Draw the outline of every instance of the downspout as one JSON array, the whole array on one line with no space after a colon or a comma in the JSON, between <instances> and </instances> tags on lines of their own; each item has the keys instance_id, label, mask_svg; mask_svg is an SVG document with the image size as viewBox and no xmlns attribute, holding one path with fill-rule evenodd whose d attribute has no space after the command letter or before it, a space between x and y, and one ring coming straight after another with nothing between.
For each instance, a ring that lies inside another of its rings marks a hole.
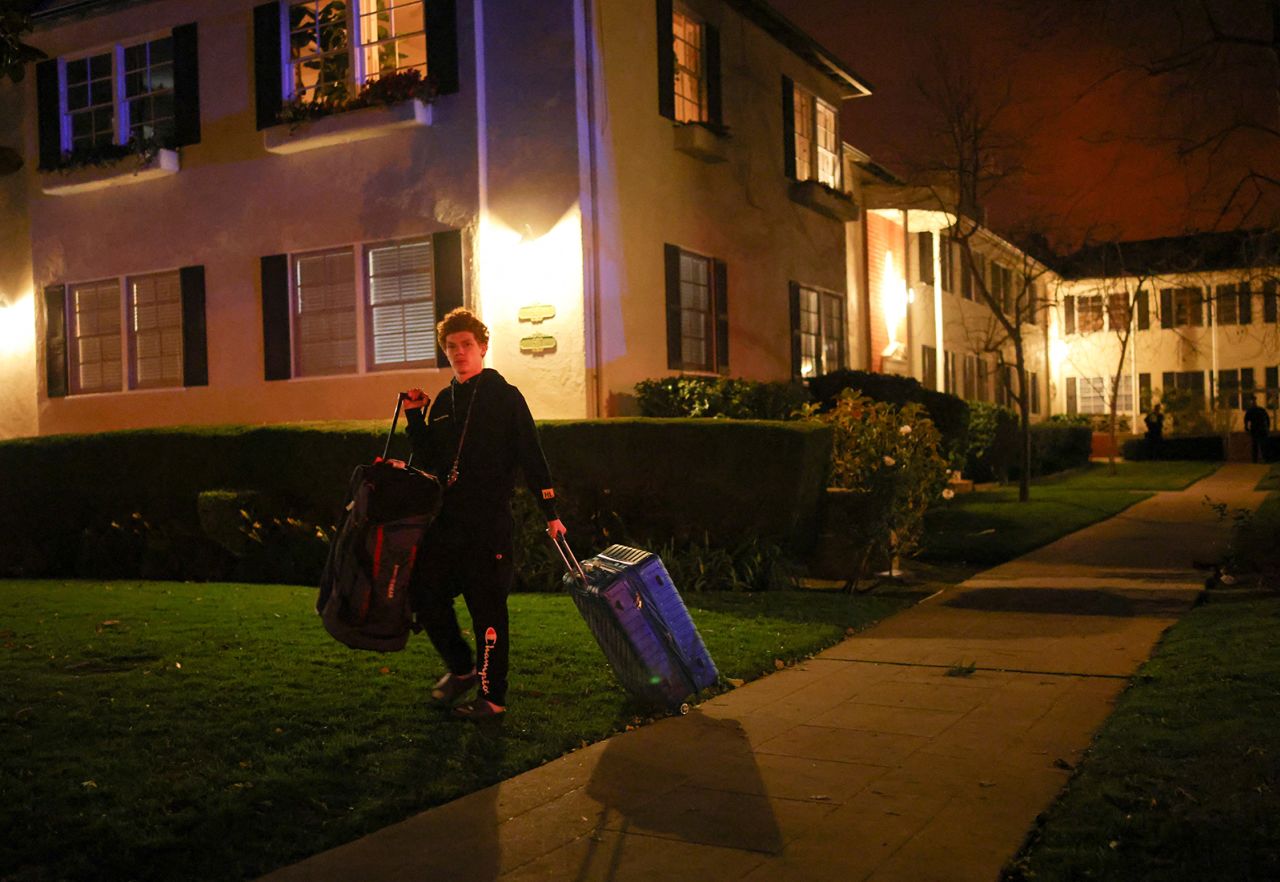
<instances>
[{"instance_id":1,"label":"downspout","mask_svg":"<svg viewBox=\"0 0 1280 882\"><path fill-rule=\"evenodd\" d=\"M945 361L943 302L942 294L943 286L942 265L941 261L942 231L935 231L933 238L934 292L935 342L935 391L945 392L945 372L943 368Z\"/></svg>"},{"instance_id":2,"label":"downspout","mask_svg":"<svg viewBox=\"0 0 1280 882\"><path fill-rule=\"evenodd\" d=\"M574 6L577 77L580 85L578 99L580 168L585 156L586 169L585 174L585 198L580 197L583 244L583 284L585 369L588 375L587 414L588 418L601 418L607 411L602 376L602 363L599 216L595 70L593 0L581 0Z\"/></svg>"},{"instance_id":3,"label":"downspout","mask_svg":"<svg viewBox=\"0 0 1280 882\"><path fill-rule=\"evenodd\" d=\"M1129 301L1136 307L1131 310L1130 320L1131 324L1129 335L1129 349L1131 364L1132 413L1131 434L1138 434L1138 427L1141 423L1141 411L1137 349L1138 344L1136 296Z\"/></svg>"},{"instance_id":4,"label":"downspout","mask_svg":"<svg viewBox=\"0 0 1280 882\"><path fill-rule=\"evenodd\" d=\"M873 370L873 364L870 299L871 301L869 259L869 236L868 232L869 216L865 207L862 211L861 236L861 287L863 298L861 314L862 322L861 332L863 337L863 350L865 354L865 364L862 368L869 372Z\"/></svg>"},{"instance_id":5,"label":"downspout","mask_svg":"<svg viewBox=\"0 0 1280 882\"><path fill-rule=\"evenodd\" d=\"M901 212L904 238L903 267L906 302L905 306L906 342L906 355L907 375L913 378L917 375L914 364L915 360L914 333L914 302L915 285L911 282L912 276L912 254L909 210L903 209Z\"/></svg>"}]
</instances>

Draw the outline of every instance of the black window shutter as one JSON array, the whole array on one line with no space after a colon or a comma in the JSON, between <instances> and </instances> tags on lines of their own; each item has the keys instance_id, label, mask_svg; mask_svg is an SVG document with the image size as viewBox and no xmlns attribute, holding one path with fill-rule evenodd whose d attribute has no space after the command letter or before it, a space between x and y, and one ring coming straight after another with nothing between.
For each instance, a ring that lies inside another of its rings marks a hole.
<instances>
[{"instance_id":1,"label":"black window shutter","mask_svg":"<svg viewBox=\"0 0 1280 882\"><path fill-rule=\"evenodd\" d=\"M292 362L290 336L290 299L287 254L261 257L261 276L264 355L264 374L266 381L288 379L292 376Z\"/></svg>"},{"instance_id":2,"label":"black window shutter","mask_svg":"<svg viewBox=\"0 0 1280 882\"><path fill-rule=\"evenodd\" d=\"M283 101L282 39L279 2L270 2L254 7L254 54L256 110L257 129L261 130L277 124Z\"/></svg>"},{"instance_id":3,"label":"black window shutter","mask_svg":"<svg viewBox=\"0 0 1280 882\"><path fill-rule=\"evenodd\" d=\"M1078 410L1077 397L1077 377L1066 377L1066 410L1067 414L1076 414Z\"/></svg>"},{"instance_id":4,"label":"black window shutter","mask_svg":"<svg viewBox=\"0 0 1280 882\"><path fill-rule=\"evenodd\" d=\"M48 398L65 397L68 393L68 357L66 315L66 292L63 284L45 286L44 293L46 319L45 338L45 349L47 392Z\"/></svg>"},{"instance_id":5,"label":"black window shutter","mask_svg":"<svg viewBox=\"0 0 1280 882\"><path fill-rule=\"evenodd\" d=\"M432 235L435 312L437 322L441 321L449 311L464 306L464 279L462 249L462 235L460 230L447 230ZM449 367L449 362L444 350L437 350L437 367Z\"/></svg>"},{"instance_id":6,"label":"black window shutter","mask_svg":"<svg viewBox=\"0 0 1280 882\"><path fill-rule=\"evenodd\" d=\"M183 347L183 386L208 386L208 369L205 294L205 275L203 266L182 267L179 272L180 277Z\"/></svg>"},{"instance_id":7,"label":"black window shutter","mask_svg":"<svg viewBox=\"0 0 1280 882\"><path fill-rule=\"evenodd\" d=\"M1067 296L1063 298L1064 306L1064 332L1068 334L1076 333L1076 325L1075 297Z\"/></svg>"},{"instance_id":8,"label":"black window shutter","mask_svg":"<svg viewBox=\"0 0 1280 882\"><path fill-rule=\"evenodd\" d=\"M791 361L793 378L800 379L802 375L802 350L800 296L800 285L795 282L789 282L789 298L791 337Z\"/></svg>"},{"instance_id":9,"label":"black window shutter","mask_svg":"<svg viewBox=\"0 0 1280 882\"><path fill-rule=\"evenodd\" d=\"M56 168L61 162L62 154L61 131L61 120L58 63L55 59L38 62L36 68L37 105L38 113L39 169L50 170Z\"/></svg>"},{"instance_id":10,"label":"black window shutter","mask_svg":"<svg viewBox=\"0 0 1280 882\"><path fill-rule=\"evenodd\" d=\"M1137 306L1137 329L1144 330L1150 328L1150 305L1148 292L1144 289L1139 289L1136 294Z\"/></svg>"},{"instance_id":11,"label":"black window shutter","mask_svg":"<svg viewBox=\"0 0 1280 882\"><path fill-rule=\"evenodd\" d=\"M1191 324L1195 326L1203 326L1205 321L1204 312L1204 304L1209 295L1211 296L1208 291L1203 291L1199 288L1190 288L1190 310Z\"/></svg>"},{"instance_id":12,"label":"black window shutter","mask_svg":"<svg viewBox=\"0 0 1280 882\"><path fill-rule=\"evenodd\" d=\"M456 5L455 0L428 0L425 4L425 24L427 35L428 76L434 82L438 94L453 94L460 90Z\"/></svg>"},{"instance_id":13,"label":"black window shutter","mask_svg":"<svg viewBox=\"0 0 1280 882\"><path fill-rule=\"evenodd\" d=\"M713 260L713 277L716 330L715 351L716 370L721 373L727 373L729 369L729 317L727 271L726 262L719 260Z\"/></svg>"},{"instance_id":14,"label":"black window shutter","mask_svg":"<svg viewBox=\"0 0 1280 882\"><path fill-rule=\"evenodd\" d=\"M682 369L684 365L682 346L682 317L680 287L680 250L678 246L664 243L664 270L667 330L668 368L674 370Z\"/></svg>"},{"instance_id":15,"label":"black window shutter","mask_svg":"<svg viewBox=\"0 0 1280 882\"><path fill-rule=\"evenodd\" d=\"M201 137L199 91L199 65L197 24L189 23L174 28L172 33L174 86L174 147L199 143Z\"/></svg>"},{"instance_id":16,"label":"black window shutter","mask_svg":"<svg viewBox=\"0 0 1280 882\"><path fill-rule=\"evenodd\" d=\"M1269 323L1277 323L1277 285L1275 281L1265 281L1263 287L1263 321Z\"/></svg>"},{"instance_id":17,"label":"black window shutter","mask_svg":"<svg viewBox=\"0 0 1280 882\"><path fill-rule=\"evenodd\" d=\"M672 0L656 0L656 29L658 93L658 109L661 116L674 120L675 116L674 84L675 76L675 62Z\"/></svg>"},{"instance_id":18,"label":"black window shutter","mask_svg":"<svg viewBox=\"0 0 1280 882\"><path fill-rule=\"evenodd\" d=\"M1252 291L1250 283L1246 282L1239 283L1238 293L1238 324L1245 325L1252 323Z\"/></svg>"},{"instance_id":19,"label":"black window shutter","mask_svg":"<svg viewBox=\"0 0 1280 882\"><path fill-rule=\"evenodd\" d=\"M707 79L708 120L715 125L723 125L721 58L720 38L718 29L708 24L703 26L704 36L705 67Z\"/></svg>"},{"instance_id":20,"label":"black window shutter","mask_svg":"<svg viewBox=\"0 0 1280 882\"><path fill-rule=\"evenodd\" d=\"M1174 327L1174 309L1173 307L1174 295L1173 289L1166 288L1160 290L1160 319L1162 328L1170 328Z\"/></svg>"},{"instance_id":21,"label":"black window shutter","mask_svg":"<svg viewBox=\"0 0 1280 882\"><path fill-rule=\"evenodd\" d=\"M1176 372L1162 372L1162 396L1170 392L1176 391Z\"/></svg>"},{"instance_id":22,"label":"black window shutter","mask_svg":"<svg viewBox=\"0 0 1280 882\"><path fill-rule=\"evenodd\" d=\"M782 80L782 104L784 147L784 171L787 178L796 179L796 168L795 117L794 100L795 96L793 80L783 75Z\"/></svg>"}]
</instances>

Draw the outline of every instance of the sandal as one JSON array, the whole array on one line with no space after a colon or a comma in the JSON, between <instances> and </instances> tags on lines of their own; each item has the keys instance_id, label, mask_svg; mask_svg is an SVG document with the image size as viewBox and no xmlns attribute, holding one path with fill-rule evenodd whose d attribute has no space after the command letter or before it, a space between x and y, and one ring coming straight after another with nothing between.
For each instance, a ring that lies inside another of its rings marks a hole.
<instances>
[{"instance_id":1,"label":"sandal","mask_svg":"<svg viewBox=\"0 0 1280 882\"><path fill-rule=\"evenodd\" d=\"M431 691L431 699L433 703L442 706L451 706L461 697L476 687L478 680L477 672L473 671L464 675L456 675L450 672L442 676L436 683Z\"/></svg>"},{"instance_id":2,"label":"sandal","mask_svg":"<svg viewBox=\"0 0 1280 882\"><path fill-rule=\"evenodd\" d=\"M505 707L496 704L482 697L478 697L458 705L452 709L452 715L456 718L477 721L501 719L505 713Z\"/></svg>"}]
</instances>

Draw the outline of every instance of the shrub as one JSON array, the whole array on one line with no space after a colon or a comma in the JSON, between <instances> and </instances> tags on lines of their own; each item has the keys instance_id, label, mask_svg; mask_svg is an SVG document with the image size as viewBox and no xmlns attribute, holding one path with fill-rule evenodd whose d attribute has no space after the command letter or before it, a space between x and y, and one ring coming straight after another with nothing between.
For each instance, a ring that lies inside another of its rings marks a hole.
<instances>
[{"instance_id":1,"label":"shrub","mask_svg":"<svg viewBox=\"0 0 1280 882\"><path fill-rule=\"evenodd\" d=\"M720 417L742 419L788 419L795 410L809 399L803 386L796 383L772 382L706 377L669 377L642 381L634 386L642 416L662 418L685 417Z\"/></svg>"},{"instance_id":2,"label":"shrub","mask_svg":"<svg viewBox=\"0 0 1280 882\"><path fill-rule=\"evenodd\" d=\"M1031 425L1031 455L1033 476L1044 475L1087 465L1091 454L1092 430L1086 426L1057 424L1048 422ZM1016 477L1020 472L1015 459L1010 472Z\"/></svg>"},{"instance_id":3,"label":"shrub","mask_svg":"<svg viewBox=\"0 0 1280 882\"><path fill-rule=\"evenodd\" d=\"M840 393L846 389L852 389L871 399L895 405L899 407L912 403L922 405L942 439L942 449L955 463L954 467L962 468L966 434L969 421L969 403L957 396L926 388L913 378L894 375L852 370L842 370L813 378L809 385L811 396L826 410L835 407Z\"/></svg>"},{"instance_id":4,"label":"shrub","mask_svg":"<svg viewBox=\"0 0 1280 882\"><path fill-rule=\"evenodd\" d=\"M1214 429L1209 415L1206 411L1203 399L1190 389L1165 389L1160 402L1167 418L1170 432L1182 435L1206 435L1211 433Z\"/></svg>"},{"instance_id":5,"label":"shrub","mask_svg":"<svg viewBox=\"0 0 1280 882\"><path fill-rule=\"evenodd\" d=\"M1020 434L1017 414L1008 408L991 403L974 401L969 403L969 419L963 467L965 476L975 481L984 482L996 480L1005 481L1019 459Z\"/></svg>"},{"instance_id":6,"label":"shrub","mask_svg":"<svg viewBox=\"0 0 1280 882\"><path fill-rule=\"evenodd\" d=\"M1164 438L1158 445L1153 446L1145 437L1129 439L1122 445L1122 454L1125 460L1172 460L1221 461L1225 460L1225 451L1222 435L1208 435L1194 436L1178 435Z\"/></svg>"},{"instance_id":7,"label":"shrub","mask_svg":"<svg viewBox=\"0 0 1280 882\"><path fill-rule=\"evenodd\" d=\"M845 389L830 410L820 413L814 405L808 413L832 427L832 486L850 491L841 506L828 509L829 520L825 527L855 553L844 575L847 587L853 588L876 561L912 552L922 532L925 509L941 494L947 479L947 464L939 454L940 436L921 405L911 403L900 408Z\"/></svg>"}]
</instances>

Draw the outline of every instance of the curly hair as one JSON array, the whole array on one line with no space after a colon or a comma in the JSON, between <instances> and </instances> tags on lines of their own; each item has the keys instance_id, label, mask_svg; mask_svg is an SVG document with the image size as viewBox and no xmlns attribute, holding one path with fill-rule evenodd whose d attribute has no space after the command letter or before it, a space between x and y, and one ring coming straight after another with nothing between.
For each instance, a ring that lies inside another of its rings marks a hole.
<instances>
[{"instance_id":1,"label":"curly hair","mask_svg":"<svg viewBox=\"0 0 1280 882\"><path fill-rule=\"evenodd\" d=\"M471 331L479 345L487 345L489 338L489 331L486 325L471 311L463 306L452 310L438 323L436 329L439 348L444 349L447 336L454 333Z\"/></svg>"}]
</instances>

